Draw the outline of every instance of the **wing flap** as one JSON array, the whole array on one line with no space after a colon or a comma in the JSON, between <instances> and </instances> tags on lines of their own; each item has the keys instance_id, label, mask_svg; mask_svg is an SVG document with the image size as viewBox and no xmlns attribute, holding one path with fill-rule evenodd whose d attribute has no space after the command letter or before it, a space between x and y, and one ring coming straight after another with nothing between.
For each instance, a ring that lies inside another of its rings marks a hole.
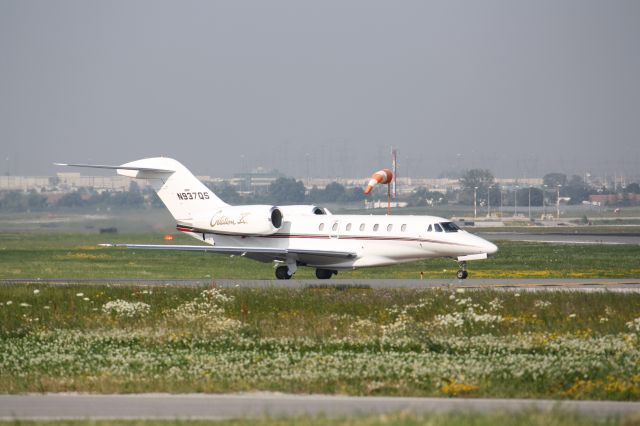
<instances>
[{"instance_id":1,"label":"wing flap","mask_svg":"<svg viewBox=\"0 0 640 426\"><path fill-rule=\"evenodd\" d=\"M248 247L200 245L175 245L161 244L157 245L145 244L99 244L103 247L120 247L132 249L166 250L189 251L194 251L218 253L241 254L252 254L272 256L276 257L290 254L294 254L306 256L318 256L340 258L351 258L356 257L356 253L350 252L315 250L294 249L261 247Z\"/></svg>"}]
</instances>

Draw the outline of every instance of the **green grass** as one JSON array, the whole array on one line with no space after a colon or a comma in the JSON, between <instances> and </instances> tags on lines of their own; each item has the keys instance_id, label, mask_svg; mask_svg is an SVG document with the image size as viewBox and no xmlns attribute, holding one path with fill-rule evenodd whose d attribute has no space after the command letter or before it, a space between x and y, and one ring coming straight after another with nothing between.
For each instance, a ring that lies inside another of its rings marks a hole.
<instances>
[{"instance_id":1,"label":"green grass","mask_svg":"<svg viewBox=\"0 0 640 426\"><path fill-rule=\"evenodd\" d=\"M0 296L0 393L73 391L106 393L135 392L216 392L267 391L369 395L455 396L640 400L640 294L631 293L543 293L415 289L381 290L349 289L211 289L164 286L63 286L57 285L5 285ZM107 303L119 300L148 305L131 317L104 310Z\"/></svg>"},{"instance_id":2,"label":"green grass","mask_svg":"<svg viewBox=\"0 0 640 426\"><path fill-rule=\"evenodd\" d=\"M240 257L206 253L117 249L113 248L101 248L96 245L103 242L124 243L162 243L162 236L157 234L135 234L113 235L36 233L0 233L0 278L223 278L274 279L274 272L271 264L257 262ZM470 278L506 278L513 277L526 278L568 277L579 278L635 278L640 276L640 246L628 245L605 246L591 245L557 245L534 243L497 241L500 250L496 256L484 261L469 262ZM419 278L422 271L426 278L453 278L458 265L450 259L433 259L388 267L359 269L355 271L341 271L338 278ZM314 278L314 269L302 267L296 274L296 278ZM174 240L175 244L194 244L194 239L180 235Z\"/></svg>"},{"instance_id":3,"label":"green grass","mask_svg":"<svg viewBox=\"0 0 640 426\"><path fill-rule=\"evenodd\" d=\"M502 412L485 414L481 413L456 413L420 415L409 412L341 417L310 416L237 419L209 421L201 420L80 420L31 421L17 420L8 422L4 424L19 426L38 426L42 425L53 426L204 426L214 424L218 426L288 426L292 425L301 426L317 426L330 424L337 426L376 426L380 425L415 426L421 425L436 426L492 426L496 425L509 426L604 426L631 425L638 424L640 417L631 415L620 418L609 418L601 419L557 410L550 412L531 411L522 413L506 413Z\"/></svg>"}]
</instances>

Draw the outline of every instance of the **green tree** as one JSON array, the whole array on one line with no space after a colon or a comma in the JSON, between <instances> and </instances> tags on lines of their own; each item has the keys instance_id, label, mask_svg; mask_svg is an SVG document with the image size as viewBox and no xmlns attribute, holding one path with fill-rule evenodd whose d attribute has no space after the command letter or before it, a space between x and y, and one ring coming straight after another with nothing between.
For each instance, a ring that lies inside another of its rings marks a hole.
<instances>
[{"instance_id":1,"label":"green tree","mask_svg":"<svg viewBox=\"0 0 640 426\"><path fill-rule=\"evenodd\" d=\"M275 204L296 203L304 202L305 198L305 188L303 183L292 178L281 177L277 179L269 186L268 193L268 199Z\"/></svg>"},{"instance_id":2,"label":"green tree","mask_svg":"<svg viewBox=\"0 0 640 426\"><path fill-rule=\"evenodd\" d=\"M555 188L559 185L563 187L567 185L567 176L562 173L555 172L544 175L543 180L543 184L550 188Z\"/></svg>"},{"instance_id":3,"label":"green tree","mask_svg":"<svg viewBox=\"0 0 640 426\"><path fill-rule=\"evenodd\" d=\"M634 182L635 183L628 184L625 189L626 192L629 193L640 194L640 186L639 184Z\"/></svg>"},{"instance_id":4,"label":"green tree","mask_svg":"<svg viewBox=\"0 0 640 426\"><path fill-rule=\"evenodd\" d=\"M483 201L486 201L489 194L488 188L493 185L495 179L492 173L486 169L472 169L465 172L459 181L463 190L460 195L460 203L470 205L474 203L474 191L475 189L478 205Z\"/></svg>"},{"instance_id":5,"label":"green tree","mask_svg":"<svg viewBox=\"0 0 640 426\"><path fill-rule=\"evenodd\" d=\"M583 201L588 199L590 193L590 189L581 176L573 175L569 181L568 181L564 190L561 190L561 195L565 196L570 197L569 204L579 204Z\"/></svg>"},{"instance_id":6,"label":"green tree","mask_svg":"<svg viewBox=\"0 0 640 426\"><path fill-rule=\"evenodd\" d=\"M410 206L421 207L428 206L436 204L447 204L447 199L446 195L440 192L436 191L430 191L424 187L420 187L413 190L411 194L407 200Z\"/></svg>"},{"instance_id":7,"label":"green tree","mask_svg":"<svg viewBox=\"0 0 640 426\"><path fill-rule=\"evenodd\" d=\"M205 185L221 199L225 202L232 205L239 204L243 204L243 199L241 195L236 191L235 187L227 182L215 183L209 182Z\"/></svg>"}]
</instances>

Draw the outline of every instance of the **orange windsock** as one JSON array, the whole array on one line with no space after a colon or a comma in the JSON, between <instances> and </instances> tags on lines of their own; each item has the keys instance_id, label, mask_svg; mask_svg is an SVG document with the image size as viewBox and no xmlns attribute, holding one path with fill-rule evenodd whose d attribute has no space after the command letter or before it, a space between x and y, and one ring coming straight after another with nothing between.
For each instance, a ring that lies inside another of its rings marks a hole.
<instances>
[{"instance_id":1,"label":"orange windsock","mask_svg":"<svg viewBox=\"0 0 640 426\"><path fill-rule=\"evenodd\" d=\"M368 183L367 187L364 192L365 194L369 194L372 190L375 185L380 184L389 184L393 179L393 174L391 170L387 169L383 169L374 173Z\"/></svg>"}]
</instances>

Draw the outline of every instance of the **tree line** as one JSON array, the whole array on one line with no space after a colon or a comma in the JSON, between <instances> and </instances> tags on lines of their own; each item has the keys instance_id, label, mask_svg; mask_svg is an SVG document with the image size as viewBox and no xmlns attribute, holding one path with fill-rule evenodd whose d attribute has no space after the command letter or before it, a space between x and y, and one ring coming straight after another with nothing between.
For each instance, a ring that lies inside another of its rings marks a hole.
<instances>
[{"instance_id":1,"label":"tree line","mask_svg":"<svg viewBox=\"0 0 640 426\"><path fill-rule=\"evenodd\" d=\"M479 205L521 205L542 206L545 201L552 204L556 202L557 195L569 198L569 204L580 204L592 194L607 194L612 193L611 189L590 187L579 175L568 176L561 173L548 173L543 178L543 187L517 187L505 188L499 185L490 171L485 169L474 169L464 172L459 180L461 188L457 191L439 192L422 187L417 188L409 194L403 194L397 199L416 207L446 204L453 202L465 205L474 205L474 200ZM37 211L74 208L107 209L113 207L129 208L133 209L159 207L163 205L155 192L149 187L142 188L133 180L127 191L107 191L99 192L91 188L80 188L75 191L58 196L40 193L34 190L28 192L18 191L5 191L0 193L0 211L12 212ZM313 187L307 191L302 181L289 177L280 177L270 184L264 191L248 194L238 192L235 187L227 183L204 183L222 199L229 204L333 204L362 202L365 198L362 187L347 187L337 182L330 183L324 188ZM627 193L640 194L640 186L636 183L631 183L622 190ZM379 198L387 195L382 186L378 193Z\"/></svg>"}]
</instances>

